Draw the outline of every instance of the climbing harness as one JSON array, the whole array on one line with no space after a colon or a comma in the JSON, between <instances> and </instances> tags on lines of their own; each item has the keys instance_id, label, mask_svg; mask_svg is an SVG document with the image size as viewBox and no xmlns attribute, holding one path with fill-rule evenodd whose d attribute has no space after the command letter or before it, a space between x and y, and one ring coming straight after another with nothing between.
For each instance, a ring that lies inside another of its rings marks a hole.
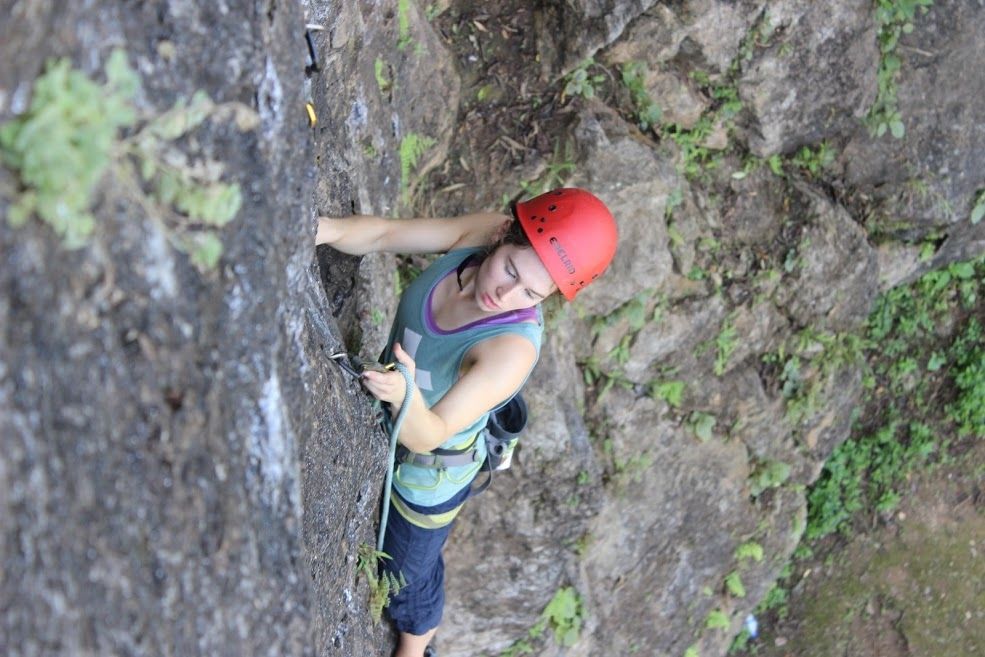
<instances>
[{"instance_id":1,"label":"climbing harness","mask_svg":"<svg viewBox=\"0 0 985 657\"><path fill-rule=\"evenodd\" d=\"M511 466L513 452L521 434L527 423L528 409L522 396L519 392L492 411L485 427L476 436L453 448L436 448L426 453L414 452L402 445L398 445L396 453L396 464L407 463L418 467L440 470L479 463L477 440L485 440L486 454L479 471L488 472L488 476L483 483L472 488L469 497L481 494L492 484L493 472L507 470ZM426 521L422 520L416 521L401 509L401 514L419 526L426 526Z\"/></svg>"},{"instance_id":2,"label":"climbing harness","mask_svg":"<svg viewBox=\"0 0 985 657\"><path fill-rule=\"evenodd\" d=\"M470 439L452 448L435 448L426 453L414 452L398 442L399 434L414 391L413 381L406 367L399 363L382 364L350 355L345 352L330 354L331 359L350 375L358 379L367 370L385 372L397 370L404 376L406 387L404 402L391 426L387 473L385 483L377 550L382 550L391 501L401 515L413 524L428 529L443 527L453 521L464 504L441 514L427 515L413 510L397 496L391 499L391 489L395 468L402 464L438 470L480 463L478 444L479 439L485 441L486 451L480 470L489 473L483 484L472 487L467 499L483 492L491 485L494 472L508 469L511 464L513 452L527 421L528 408L525 401L519 392L491 412L485 428Z\"/></svg>"}]
</instances>

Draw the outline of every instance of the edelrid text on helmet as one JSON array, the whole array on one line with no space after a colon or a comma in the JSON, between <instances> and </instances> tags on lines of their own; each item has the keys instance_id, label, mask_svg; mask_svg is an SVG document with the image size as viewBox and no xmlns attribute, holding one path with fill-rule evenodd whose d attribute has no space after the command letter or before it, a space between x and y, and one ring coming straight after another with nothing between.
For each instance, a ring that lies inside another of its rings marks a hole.
<instances>
[{"instance_id":1,"label":"edelrid text on helmet","mask_svg":"<svg viewBox=\"0 0 985 657\"><path fill-rule=\"evenodd\" d=\"M558 188L516 205L516 216L541 261L565 298L572 301L578 292L602 274L614 256L618 240L618 233L615 220L603 202L588 191L577 188Z\"/></svg>"}]
</instances>

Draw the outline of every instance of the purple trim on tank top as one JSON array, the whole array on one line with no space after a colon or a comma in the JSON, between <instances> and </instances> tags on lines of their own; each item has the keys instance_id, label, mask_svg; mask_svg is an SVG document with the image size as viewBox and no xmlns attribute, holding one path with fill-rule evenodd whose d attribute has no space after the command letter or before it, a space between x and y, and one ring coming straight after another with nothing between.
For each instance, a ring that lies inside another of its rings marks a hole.
<instances>
[{"instance_id":1,"label":"purple trim on tank top","mask_svg":"<svg viewBox=\"0 0 985 657\"><path fill-rule=\"evenodd\" d=\"M454 273L453 269L440 279L430 290L426 299L424 317L427 328L434 333L441 335L450 335L478 327L491 326L514 323L532 320L537 321L537 309L533 307L510 311L475 321L461 327L451 330L445 330L440 328L434 319L432 308L432 298L435 290L440 282Z\"/></svg>"}]
</instances>

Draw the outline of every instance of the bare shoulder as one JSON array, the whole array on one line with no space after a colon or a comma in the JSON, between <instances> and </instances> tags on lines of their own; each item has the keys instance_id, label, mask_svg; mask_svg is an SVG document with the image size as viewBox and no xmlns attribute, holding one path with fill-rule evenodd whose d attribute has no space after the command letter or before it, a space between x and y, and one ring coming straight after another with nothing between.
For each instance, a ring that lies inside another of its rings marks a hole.
<instances>
[{"instance_id":1,"label":"bare shoulder","mask_svg":"<svg viewBox=\"0 0 985 657\"><path fill-rule=\"evenodd\" d=\"M510 377L515 373L520 373L520 379L526 376L537 360L537 349L529 339L521 335L513 334L504 334L484 340L471 348L467 356L472 366L491 374L498 372L502 375Z\"/></svg>"}]
</instances>

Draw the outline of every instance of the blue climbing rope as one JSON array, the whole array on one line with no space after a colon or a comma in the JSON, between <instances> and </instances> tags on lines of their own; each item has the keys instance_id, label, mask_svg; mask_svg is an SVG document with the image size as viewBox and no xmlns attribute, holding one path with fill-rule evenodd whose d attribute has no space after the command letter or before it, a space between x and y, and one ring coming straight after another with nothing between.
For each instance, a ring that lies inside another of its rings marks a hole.
<instances>
[{"instance_id":1,"label":"blue climbing rope","mask_svg":"<svg viewBox=\"0 0 985 657\"><path fill-rule=\"evenodd\" d=\"M405 397L395 420L390 430L390 440L387 472L384 491L381 517L377 545L377 550L382 553L390 503L391 488L395 465L396 449L399 433L406 415L409 409L414 390L413 380L406 366L398 362L395 367L404 377L406 386Z\"/></svg>"}]
</instances>

